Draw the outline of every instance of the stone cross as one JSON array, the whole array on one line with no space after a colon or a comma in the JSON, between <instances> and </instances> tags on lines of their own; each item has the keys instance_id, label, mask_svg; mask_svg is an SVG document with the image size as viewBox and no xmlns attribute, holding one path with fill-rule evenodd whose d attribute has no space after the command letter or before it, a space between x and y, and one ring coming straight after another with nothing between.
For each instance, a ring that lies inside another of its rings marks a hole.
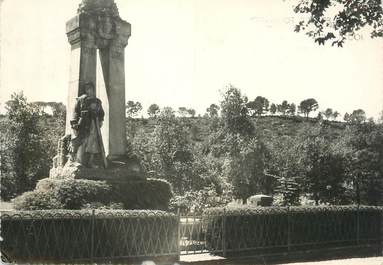
<instances>
[{"instance_id":1,"label":"stone cross","mask_svg":"<svg viewBox=\"0 0 383 265\"><path fill-rule=\"evenodd\" d=\"M126 140L125 99L125 81L124 58L124 51L131 33L131 25L120 18L117 7L113 0L83 0L78 9L78 14L66 23L66 33L71 46L70 67L70 76L68 94L66 129L66 134L70 134L70 119L76 98L82 94L82 84L89 82L94 82L98 96L103 103L105 111L105 119L102 131L105 149L109 158L119 157L125 155Z\"/></svg>"}]
</instances>

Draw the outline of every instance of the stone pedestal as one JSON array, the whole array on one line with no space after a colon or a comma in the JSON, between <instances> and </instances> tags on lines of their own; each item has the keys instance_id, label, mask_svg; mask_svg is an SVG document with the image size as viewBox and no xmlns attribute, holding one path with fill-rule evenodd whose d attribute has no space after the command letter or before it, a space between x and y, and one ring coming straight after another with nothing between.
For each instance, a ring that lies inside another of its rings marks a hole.
<instances>
[{"instance_id":1,"label":"stone pedestal","mask_svg":"<svg viewBox=\"0 0 383 265\"><path fill-rule=\"evenodd\" d=\"M48 192L54 190L64 182L66 186L74 184L67 184L86 180L106 183L110 188L110 193L107 197L109 203L120 203L124 209L145 209L168 210L168 206L172 195L170 184L165 181L157 179L147 179L145 173L138 160L132 158L126 159L115 160L111 162L108 168L92 169L94 168L87 168L77 163L73 163L69 161L62 167L59 166L51 169L50 177L39 181L36 188L35 192Z\"/></svg>"}]
</instances>

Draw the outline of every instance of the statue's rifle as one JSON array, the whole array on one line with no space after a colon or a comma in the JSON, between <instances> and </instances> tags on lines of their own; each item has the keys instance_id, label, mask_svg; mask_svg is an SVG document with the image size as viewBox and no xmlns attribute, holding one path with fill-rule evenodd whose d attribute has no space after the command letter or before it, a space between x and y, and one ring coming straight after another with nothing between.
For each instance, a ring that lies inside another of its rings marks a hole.
<instances>
[{"instance_id":1,"label":"statue's rifle","mask_svg":"<svg viewBox=\"0 0 383 265\"><path fill-rule=\"evenodd\" d=\"M104 168L107 168L108 164L105 153L105 151L104 147L101 133L99 123L98 117L93 118L95 119L97 133L97 137L99 144L101 152L101 154L103 161Z\"/></svg>"}]
</instances>

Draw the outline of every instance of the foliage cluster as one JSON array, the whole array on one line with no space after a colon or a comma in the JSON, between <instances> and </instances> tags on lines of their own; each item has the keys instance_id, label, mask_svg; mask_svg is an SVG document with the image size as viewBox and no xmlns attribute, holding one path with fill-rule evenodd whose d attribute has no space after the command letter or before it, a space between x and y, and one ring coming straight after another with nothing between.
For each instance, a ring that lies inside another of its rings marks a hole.
<instances>
[{"instance_id":1,"label":"foliage cluster","mask_svg":"<svg viewBox=\"0 0 383 265\"><path fill-rule=\"evenodd\" d=\"M259 96L251 103L238 89L230 85L222 94L222 100L219 106L212 104L207 109L207 115L195 119L176 116L172 109L164 108L157 118L137 127L136 137L131 137L132 152L141 158L152 177L161 177L167 179L173 186L175 195L171 204L197 211L204 205L212 206L225 203L229 199L204 201L204 194L207 189L212 197L229 196L233 199L241 199L244 203L249 196L262 193L278 197L277 205L299 205L312 200L316 205L325 204L335 205L357 203L379 206L382 202L379 193L383 191L382 175L383 125L366 119L363 110L354 111L345 122L329 121L338 117L339 113L328 108L323 113L327 120L320 118L309 118L307 114L318 107L315 99L307 99L298 106L300 110L307 118L302 118L295 116L262 116L268 104L268 100ZM278 107L282 112L295 113L295 106L285 101Z\"/></svg>"},{"instance_id":2,"label":"foliage cluster","mask_svg":"<svg viewBox=\"0 0 383 265\"><path fill-rule=\"evenodd\" d=\"M5 200L9 200L17 195L29 190L33 189L38 179L48 175L51 164L51 160L54 155L58 140L62 135L64 131L65 111L64 112L60 103L55 104L51 103L47 105L52 107L54 113L51 115L45 112L40 103L29 103L22 93L15 93L7 103L6 108L7 112L5 116L0 119L0 157L1 161L0 165L1 179L1 198Z\"/></svg>"},{"instance_id":3,"label":"foliage cluster","mask_svg":"<svg viewBox=\"0 0 383 265\"><path fill-rule=\"evenodd\" d=\"M102 205L107 205L111 203L110 199L111 187L105 183L100 181L82 180L69 179L65 180L59 180L44 179L38 183L36 190L26 192L19 196L14 201L14 205L15 209L24 210L55 209L77 209L86 208L86 205L90 203L102 203Z\"/></svg>"}]
</instances>

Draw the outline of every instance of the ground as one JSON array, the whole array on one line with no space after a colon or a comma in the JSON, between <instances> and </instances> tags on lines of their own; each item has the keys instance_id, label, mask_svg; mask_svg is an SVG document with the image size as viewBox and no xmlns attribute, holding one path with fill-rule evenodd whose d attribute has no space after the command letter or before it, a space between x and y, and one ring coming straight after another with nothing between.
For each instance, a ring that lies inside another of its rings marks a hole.
<instances>
[{"instance_id":1,"label":"ground","mask_svg":"<svg viewBox=\"0 0 383 265\"><path fill-rule=\"evenodd\" d=\"M218 265L222 264L229 265L266 265L270 264L265 262L259 258L255 258L251 260L227 260L223 258L206 254L201 254L199 255L189 255L181 256L180 259L181 264L199 265L200 264L211 264ZM310 262L288 263L273 263L276 265L383 265L383 257L371 257L367 258L359 258L341 259L322 261Z\"/></svg>"}]
</instances>

